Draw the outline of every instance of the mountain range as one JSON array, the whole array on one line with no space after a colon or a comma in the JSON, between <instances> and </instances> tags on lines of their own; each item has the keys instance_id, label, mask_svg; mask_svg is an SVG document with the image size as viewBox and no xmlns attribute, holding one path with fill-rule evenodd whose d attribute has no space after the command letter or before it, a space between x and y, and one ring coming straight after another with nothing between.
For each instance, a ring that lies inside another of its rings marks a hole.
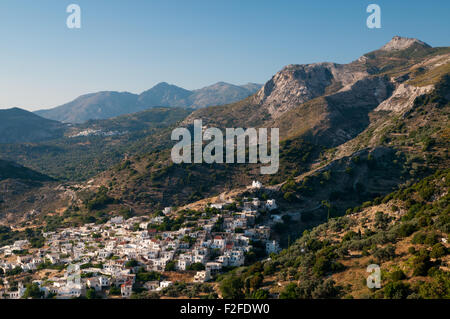
<instances>
[{"instance_id":1,"label":"mountain range","mask_svg":"<svg viewBox=\"0 0 450 319\"><path fill-rule=\"evenodd\" d=\"M202 231L196 217L222 213L212 208L211 204L223 205L225 212L238 212L249 198L276 199L277 211L261 213L257 220L265 220L270 228L270 241L277 240L285 250L267 258L264 242L252 241L252 248L246 255L246 264L215 278L211 286L221 290L222 297L339 298L446 298L450 295L448 266L450 248L446 240L450 229L448 188L450 184L450 47L432 47L420 40L395 36L385 45L347 64L326 62L288 65L275 74L261 87L250 85L252 92L227 105L217 94L212 106L202 107L212 100L205 87L202 94L163 83L139 95L114 92L103 92L85 96L55 110L67 122L87 121L65 129L66 136L52 141L0 145L1 155L59 180L24 186L19 176L9 174L6 181L0 181L0 196L0 220L48 229L58 229L89 223L101 224L114 215L159 217L166 206L174 208L164 219L161 229L168 231L180 227ZM280 131L280 166L276 175L261 175L259 164L174 164L171 158L171 130L176 127L190 127L195 119L201 119L206 127L278 127ZM383 289L368 289L366 285L366 265L375 263L382 267ZM110 117L120 111L131 112L139 107L150 108L144 111L112 118L92 120L94 115ZM222 232L223 223L232 223L232 217L214 224L215 233ZM246 187L258 179L265 187L254 190ZM27 169L8 162L5 167L29 173ZM216 94L224 86L220 83L209 88ZM171 107L151 108L160 103ZM40 212L27 215L24 210Z\"/></svg>"},{"instance_id":2,"label":"mountain range","mask_svg":"<svg viewBox=\"0 0 450 319\"><path fill-rule=\"evenodd\" d=\"M68 103L51 109L35 111L36 114L45 118L67 123L82 123L88 120L95 119L105 119L121 115L142 111L149 108L156 107L170 107L201 108L209 106L226 104L238 101L255 93L262 86L258 84L250 83L240 86L222 82L196 90L190 91L177 86L162 82L138 95L127 92L105 91L83 95Z\"/></svg>"},{"instance_id":3,"label":"mountain range","mask_svg":"<svg viewBox=\"0 0 450 319\"><path fill-rule=\"evenodd\" d=\"M348 194L355 192L360 181L365 180L364 195L345 197L335 203L341 212L363 199L369 199L391 191L407 178L417 178L447 162L446 158L440 156L441 162L430 161L416 162L415 157L424 155L424 145L434 145L436 151L445 149L446 108L433 108L428 100L420 101L424 96L445 102L448 96L447 85L450 62L450 47L433 48L419 40L406 38L394 37L385 47L366 54L349 64L319 63L304 65L288 65L276 74L254 95L233 104L203 108L195 111L182 121L183 126L192 125L194 119L203 119L203 125L222 128L233 127L279 127L281 144L280 153L280 171L274 176L261 176L254 165L196 165L192 166L174 165L170 160L170 150L166 149L154 154L128 159L127 167L132 171L112 169L98 175L98 183L106 183L112 179L116 181L111 188L111 193L137 204L136 195L144 191L149 202L142 200L142 204L177 205L229 189L246 185L254 178L270 184L285 183L290 176L301 180L302 174L311 174L321 167L321 172L336 170L337 175L346 170L338 161L348 162L360 152L385 163L376 169L366 166L356 173L340 180L345 184L330 188L319 196L333 197L332 193L346 189ZM411 113L414 107L426 107L426 113ZM304 206L318 206L317 202L313 200ZM169 133L160 139L170 140ZM412 174L408 177L403 175L404 170ZM389 176L383 176L385 171L390 171ZM383 187L377 186L383 178ZM405 157L394 155L397 151ZM396 127L403 123L401 130ZM424 130L419 134L415 129Z\"/></svg>"}]
</instances>

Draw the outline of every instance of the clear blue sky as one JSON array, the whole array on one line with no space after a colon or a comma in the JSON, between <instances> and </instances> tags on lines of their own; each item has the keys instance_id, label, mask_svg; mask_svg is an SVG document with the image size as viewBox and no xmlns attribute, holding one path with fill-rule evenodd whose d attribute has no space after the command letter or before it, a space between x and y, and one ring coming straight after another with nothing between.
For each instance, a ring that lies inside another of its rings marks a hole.
<instances>
[{"instance_id":1,"label":"clear blue sky","mask_svg":"<svg viewBox=\"0 0 450 319\"><path fill-rule=\"evenodd\" d=\"M179 0L129 0L0 0L0 108L21 107L31 110L52 107L69 101L82 94L103 90L129 91L139 94L162 80L191 90L222 81L238 84L253 82L263 83L284 66L293 63L308 63L324 61L347 63L367 52L380 47L395 35L419 38L433 46L449 46L450 31L450 0L406 1L372 1L270 0ZM79 31L66 28L66 7L72 3L79 4L82 10L82 27ZM367 29L365 22L367 17L366 8L369 3L379 4L382 11L382 29Z\"/></svg>"}]
</instances>

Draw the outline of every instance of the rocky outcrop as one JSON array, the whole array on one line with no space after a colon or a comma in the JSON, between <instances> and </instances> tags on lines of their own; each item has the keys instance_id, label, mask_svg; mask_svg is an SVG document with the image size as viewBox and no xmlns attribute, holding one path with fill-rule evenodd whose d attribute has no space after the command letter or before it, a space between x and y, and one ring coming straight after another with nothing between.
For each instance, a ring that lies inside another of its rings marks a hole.
<instances>
[{"instance_id":1,"label":"rocky outcrop","mask_svg":"<svg viewBox=\"0 0 450 319\"><path fill-rule=\"evenodd\" d=\"M392 51L403 50L408 48L414 45L417 45L428 48L432 46L430 46L424 42L414 38L409 38L397 36L394 36L390 41L381 48L381 50L388 51Z\"/></svg>"},{"instance_id":2,"label":"rocky outcrop","mask_svg":"<svg viewBox=\"0 0 450 319\"><path fill-rule=\"evenodd\" d=\"M375 111L386 111L401 112L410 108L413 105L415 98L423 94L429 93L433 89L433 85L430 85L422 87L418 87L412 86L401 82L390 97L379 104Z\"/></svg>"},{"instance_id":3,"label":"rocky outcrop","mask_svg":"<svg viewBox=\"0 0 450 319\"><path fill-rule=\"evenodd\" d=\"M332 63L315 63L317 64L297 65L288 65L272 77L255 96L256 103L260 104L263 108L267 109L273 118L277 118L287 111L299 105L319 96L326 95L327 88L333 85L341 87L346 87L367 76L367 72L361 71L356 71L347 65L343 65Z\"/></svg>"}]
</instances>

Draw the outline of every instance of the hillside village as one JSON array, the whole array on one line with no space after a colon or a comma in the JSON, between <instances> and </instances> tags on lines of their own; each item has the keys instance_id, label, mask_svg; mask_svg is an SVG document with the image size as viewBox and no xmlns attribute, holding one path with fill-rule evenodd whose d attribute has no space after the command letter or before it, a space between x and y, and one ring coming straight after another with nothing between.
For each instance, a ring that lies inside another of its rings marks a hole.
<instances>
[{"instance_id":1,"label":"hillside village","mask_svg":"<svg viewBox=\"0 0 450 319\"><path fill-rule=\"evenodd\" d=\"M272 239L270 226L283 220L276 214L270 214L270 218L260 218L268 211L277 212L277 205L274 199L263 201L256 197L245 199L239 209L234 201L206 205L203 212L190 211L197 216L195 226L183 224L176 230L162 231L158 229L164 223L176 220L178 214L169 207L165 208L160 216L151 217L141 216L125 219L121 216L114 217L104 224L86 224L82 226L44 233L45 243L42 248L32 248L27 240L19 240L8 246L0 247L0 269L4 275L3 285L0 289L0 298L13 299L23 298L27 291L37 287L42 297L53 298L76 298L86 296L88 291L95 291L96 296L111 296L113 292L123 298L129 298L136 289L136 274L150 274L146 279L159 279L140 282L140 291L158 292L174 284L169 280L163 280L159 274L165 271L184 272L188 270L197 270L194 276L190 278L191 282L203 283L208 281L218 274L233 268L243 266L247 255L252 249L252 243L256 242L265 247L266 254L276 253L280 251L278 242ZM263 188L261 182L255 181L247 189L257 192ZM21 279L27 272L34 279L27 286ZM60 271L42 272L48 269Z\"/></svg>"}]
</instances>

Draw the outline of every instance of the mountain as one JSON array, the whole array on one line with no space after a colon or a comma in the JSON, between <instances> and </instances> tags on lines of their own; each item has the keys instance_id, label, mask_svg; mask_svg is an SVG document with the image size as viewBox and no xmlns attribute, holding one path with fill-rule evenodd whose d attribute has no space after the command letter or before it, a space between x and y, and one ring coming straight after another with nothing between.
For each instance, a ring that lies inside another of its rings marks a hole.
<instances>
[{"instance_id":1,"label":"mountain","mask_svg":"<svg viewBox=\"0 0 450 319\"><path fill-rule=\"evenodd\" d=\"M190 98L190 103L193 107L197 108L201 108L209 106L217 105L221 105L228 104L234 102L239 101L253 94L261 88L261 85L252 83L247 83L249 84L239 86L223 82L219 82L213 85L208 86L198 90L194 90Z\"/></svg>"},{"instance_id":2,"label":"mountain","mask_svg":"<svg viewBox=\"0 0 450 319\"><path fill-rule=\"evenodd\" d=\"M211 224L214 236L222 231L249 234L267 229L269 244L274 240L285 250L267 256L265 239L252 240L252 247L245 255L245 264L232 270L228 267L208 285L223 297L264 298L449 298L449 234L450 126L450 47L434 48L419 40L396 36L383 47L368 53L348 64L324 63L288 65L275 74L254 94L234 103L174 113L175 108L153 109L108 120L93 120L72 127L68 136L57 144L36 144L36 153L25 153L24 158L40 157L42 167L57 166L71 174L106 167L102 172L86 181L23 190L20 196L12 197L11 186L0 183L0 218L41 226L47 231L90 223L103 224L112 216L140 215L147 219L162 215L161 209L171 205L172 211L159 223L150 226L158 233L180 229L204 233L205 224L201 219L221 214ZM191 126L193 120L201 118L206 127L280 127L280 167L275 175L260 175L260 164L174 164L171 158L171 132L174 127ZM262 208L251 229L233 228L249 198L263 202L274 198L278 208L269 212ZM167 84L162 84L146 96L170 101L164 92L169 90L175 101L189 101L194 95ZM381 289L368 289L366 267L371 264L379 264L383 285ZM41 213L31 219L19 218L36 207ZM264 186L259 189L250 189L252 180L260 180ZM227 85L217 83L213 91L226 90ZM225 202L221 212L210 205ZM16 183L14 190L18 193L22 186ZM129 219L127 223L132 226L137 220ZM24 145L24 153L31 148Z\"/></svg>"},{"instance_id":3,"label":"mountain","mask_svg":"<svg viewBox=\"0 0 450 319\"><path fill-rule=\"evenodd\" d=\"M186 90L177 86L162 82L147 90L138 95L126 92L114 92L108 91L89 94L81 96L73 101L51 109L35 111L35 113L43 117L67 123L82 123L88 120L95 119L105 119L121 115L142 111L149 108L158 107L174 107L199 108L214 105L225 104L234 102L251 95L259 89L260 85L250 83L242 86L238 86L221 82L201 89L192 91Z\"/></svg>"},{"instance_id":4,"label":"mountain","mask_svg":"<svg viewBox=\"0 0 450 319\"><path fill-rule=\"evenodd\" d=\"M430 91L434 83L448 71L448 60L449 48L433 48L419 40L403 38L396 36L382 48L371 52L348 64L339 64L326 62L303 65L288 65L272 77L255 95L231 105L200 109L192 114L184 123L191 123L194 118L202 118L204 124L221 127L279 127L282 137L303 136L312 142L328 147L338 145L356 136L370 123L369 114L384 101L393 96L396 105L410 106L415 97Z\"/></svg>"},{"instance_id":5,"label":"mountain","mask_svg":"<svg viewBox=\"0 0 450 319\"><path fill-rule=\"evenodd\" d=\"M257 93L238 102L227 105L208 107L196 110L182 122L181 126L191 126L194 119L203 119L203 125L222 128L233 127L280 127L280 171L275 175L260 176L258 165L174 165L170 159L170 148L135 158L129 158L126 166L119 166L98 175L98 183L104 184L113 179L117 181L117 186L112 186L111 193L134 204L179 205L231 189L248 185L254 179L273 185L284 185L289 178L293 178L293 187L283 187L286 197L310 198L294 205L293 209L309 209L318 205L323 198L333 198L333 203L341 214L348 207L390 192L407 180L414 181L449 163L444 150L448 147L446 126L448 121L448 87L450 59L450 47L433 48L419 41L394 37L387 46L401 48L393 50L380 49L368 53L348 64L322 63L303 65L288 65L273 76ZM323 174L339 175L333 187L321 188ZM352 167L351 163L357 162L362 158L373 158L377 164L370 162L360 162L360 166ZM304 176L309 176L309 182L302 185ZM171 136L167 133L162 139L169 140ZM312 189L312 197L306 190Z\"/></svg>"},{"instance_id":6,"label":"mountain","mask_svg":"<svg viewBox=\"0 0 450 319\"><path fill-rule=\"evenodd\" d=\"M0 143L11 143L36 142L53 139L60 137L63 135L66 128L66 125L53 120L46 119L30 112L17 108L10 108L12 109L0 110Z\"/></svg>"},{"instance_id":7,"label":"mountain","mask_svg":"<svg viewBox=\"0 0 450 319\"><path fill-rule=\"evenodd\" d=\"M409 38L397 36L394 36L387 44L383 46L380 50L389 51L398 51L407 49L412 47L423 48L431 48L431 46L422 41L419 40L414 38Z\"/></svg>"},{"instance_id":8,"label":"mountain","mask_svg":"<svg viewBox=\"0 0 450 319\"><path fill-rule=\"evenodd\" d=\"M165 82L163 82L156 85L152 88L140 94L138 98L139 104L148 107L161 106L182 107L186 107L190 106L188 101L190 96L192 95L192 92L179 87L174 85L171 85Z\"/></svg>"},{"instance_id":9,"label":"mountain","mask_svg":"<svg viewBox=\"0 0 450 319\"><path fill-rule=\"evenodd\" d=\"M118 92L104 91L80 96L73 101L49 110L44 110L36 111L35 113L43 117L56 120L67 123L81 123L91 119L97 119L108 118L124 114L137 112L145 109L137 105L137 95L125 92Z\"/></svg>"}]
</instances>

